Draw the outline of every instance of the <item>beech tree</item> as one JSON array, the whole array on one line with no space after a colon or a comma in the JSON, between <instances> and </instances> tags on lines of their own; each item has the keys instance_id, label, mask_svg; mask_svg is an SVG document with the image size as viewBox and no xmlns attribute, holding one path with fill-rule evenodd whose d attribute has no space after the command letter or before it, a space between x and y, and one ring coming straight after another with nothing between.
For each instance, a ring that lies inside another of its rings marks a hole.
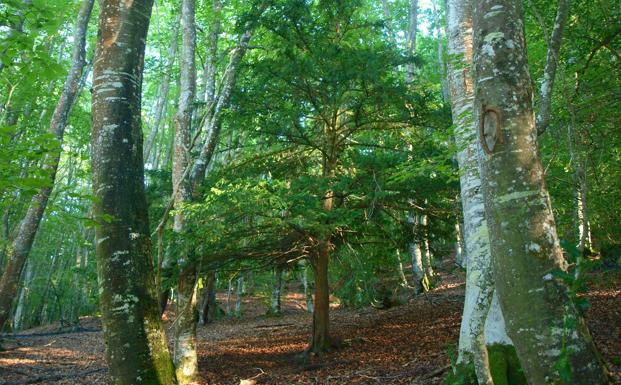
<instances>
[{"instance_id":1,"label":"beech tree","mask_svg":"<svg viewBox=\"0 0 621 385\"><path fill-rule=\"evenodd\" d=\"M96 251L98 263L98 275L104 334L109 372L115 384L120 385L145 383L167 385L176 383L174 368L169 352L161 319L152 261L147 206L144 189L144 175L141 121L141 85L147 32L153 2L149 0L126 2L106 0L101 3L98 35L93 72L92 143L93 190L96 197L93 212L96 223Z\"/></svg>"},{"instance_id":2,"label":"beech tree","mask_svg":"<svg viewBox=\"0 0 621 385\"><path fill-rule=\"evenodd\" d=\"M472 2L467 0L448 0L447 5L447 27L449 66L449 83L457 146L459 150L457 157L460 170L461 193L464 221L464 239L467 259L466 294L460 334L458 362L465 365L473 363L480 384L493 385L488 355L487 346L495 344L513 345L506 333L503 316L495 296L489 239L478 166L476 133L472 120L473 87L469 69L472 62Z\"/></svg>"},{"instance_id":3,"label":"beech tree","mask_svg":"<svg viewBox=\"0 0 621 385\"><path fill-rule=\"evenodd\" d=\"M522 2L487 0L475 3L473 19L474 106L475 126L478 132L478 149L485 208L488 224L493 267L500 303L507 322L507 331L514 344L529 383L540 384L566 381L575 384L608 384L608 379L586 325L570 299L568 286L561 278L567 267L560 247L537 145L537 132L532 102L533 90L526 54Z\"/></svg>"},{"instance_id":4,"label":"beech tree","mask_svg":"<svg viewBox=\"0 0 621 385\"><path fill-rule=\"evenodd\" d=\"M58 142L55 149L45 158L43 167L49 174L49 179L44 187L39 190L31 200L25 215L20 224L12 245L8 263L0 279L0 329L1 331L10 314L12 303L18 292L18 285L42 218L53 190L62 150L63 139L70 112L81 89L81 80L86 61L86 42L87 28L93 6L95 0L83 0L76 23L72 59L72 66L66 78L62 93L54 111L49 127L50 133L54 135Z\"/></svg>"}]
</instances>

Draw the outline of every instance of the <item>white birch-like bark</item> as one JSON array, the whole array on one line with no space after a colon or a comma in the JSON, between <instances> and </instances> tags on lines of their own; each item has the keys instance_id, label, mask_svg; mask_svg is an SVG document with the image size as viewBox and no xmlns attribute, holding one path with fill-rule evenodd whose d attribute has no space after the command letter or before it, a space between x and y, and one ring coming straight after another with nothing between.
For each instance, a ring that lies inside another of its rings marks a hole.
<instances>
[{"instance_id":1,"label":"white birch-like bark","mask_svg":"<svg viewBox=\"0 0 621 385\"><path fill-rule=\"evenodd\" d=\"M545 132L550 123L551 111L552 94L559 60L559 56L564 30L568 15L570 6L570 0L559 0L557 12L554 24L548 45L546 57L546 63L544 69L544 77L540 89L540 95L539 110L536 120L537 130L539 135Z\"/></svg>"},{"instance_id":2,"label":"white birch-like bark","mask_svg":"<svg viewBox=\"0 0 621 385\"><path fill-rule=\"evenodd\" d=\"M571 384L609 384L607 374L586 325L569 298L567 284L553 275L554 271L566 271L567 267L560 247L549 196L545 185L543 168L538 154L537 133L532 102L533 90L527 61L522 2L503 0L482 0L475 3L473 18L474 120L478 135L478 152L486 217L488 224L493 269L499 301L506 321L507 332L514 344L527 380L532 384L565 383L559 373L558 364L571 376Z\"/></svg>"},{"instance_id":3,"label":"white birch-like bark","mask_svg":"<svg viewBox=\"0 0 621 385\"><path fill-rule=\"evenodd\" d=\"M505 332L503 317L499 306L492 306L492 301L497 304L497 299L494 293L494 282L491 261L491 253L478 165L476 133L472 120L473 89L469 71L472 60L472 0L447 0L447 27L449 66L449 81L452 111L457 146L460 150L457 156L460 172L461 197L464 221L463 232L467 259L466 290L460 333L458 362L466 364L473 361L479 385L493 385L486 345L493 343L512 344Z\"/></svg>"}]
</instances>

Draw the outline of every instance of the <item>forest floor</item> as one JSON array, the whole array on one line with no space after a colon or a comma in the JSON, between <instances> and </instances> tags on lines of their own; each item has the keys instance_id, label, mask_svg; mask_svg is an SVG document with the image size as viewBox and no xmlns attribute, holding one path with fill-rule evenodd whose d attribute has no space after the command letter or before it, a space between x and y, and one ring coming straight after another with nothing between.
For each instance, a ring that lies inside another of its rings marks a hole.
<instances>
[{"instance_id":1,"label":"forest floor","mask_svg":"<svg viewBox=\"0 0 621 385\"><path fill-rule=\"evenodd\" d=\"M258 384L439 384L450 367L448 352L458 339L464 289L463 274L445 275L439 285L429 293L412 298L406 304L385 310L379 310L371 307L353 310L335 306L331 314L331 333L342 342L340 349L319 357L302 358L310 333L311 315L304 310L304 299L301 294L289 293L283 301L284 315L277 317L265 317L266 300L258 297L245 297L242 306L243 315L240 319L224 318L199 329L199 366L203 384L217 385L240 384L240 380L251 379ZM85 331L58 334L58 325L30 329L3 341L4 351L0 352L0 385L43 384L108 384L104 355L104 347L99 319L85 318L81 323ZM601 272L592 277L591 289L587 295L591 304L586 317L597 344L610 370L616 384L621 384L621 272Z\"/></svg>"}]
</instances>

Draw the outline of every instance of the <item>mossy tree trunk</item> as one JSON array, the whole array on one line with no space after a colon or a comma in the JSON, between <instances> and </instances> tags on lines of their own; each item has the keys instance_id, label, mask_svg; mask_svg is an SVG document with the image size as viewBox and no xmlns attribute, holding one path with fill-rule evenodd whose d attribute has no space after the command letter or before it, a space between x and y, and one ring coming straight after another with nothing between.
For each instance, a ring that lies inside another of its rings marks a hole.
<instances>
[{"instance_id":1,"label":"mossy tree trunk","mask_svg":"<svg viewBox=\"0 0 621 385\"><path fill-rule=\"evenodd\" d=\"M489 233L494 274L500 303L507 323L507 331L515 346L526 376L530 384L609 384L607 375L585 323L578 313L569 296L567 285L554 275L567 269L560 247L537 145L537 133L532 103L533 89L526 56L522 2L503 0L476 1L473 18L474 46L473 52L475 96L474 103L475 128L477 129L483 194Z\"/></svg>"},{"instance_id":2,"label":"mossy tree trunk","mask_svg":"<svg viewBox=\"0 0 621 385\"><path fill-rule=\"evenodd\" d=\"M141 119L141 91L145 46L153 0L116 1L102 0L93 73L92 134L92 151L93 187L95 198L93 214L97 222L96 235L97 268L107 361L112 382L117 385L152 384L168 385L176 383L174 368L161 321L151 253L147 205L144 188L144 174Z\"/></svg>"},{"instance_id":3,"label":"mossy tree trunk","mask_svg":"<svg viewBox=\"0 0 621 385\"><path fill-rule=\"evenodd\" d=\"M479 384L493 385L492 374L486 345L493 344L512 345L511 341L506 334L503 316L495 297L490 245L478 167L476 134L472 121L473 88L469 70L472 60L472 2L468 0L447 0L447 29L449 61L449 83L453 118L456 128L455 133L457 146L460 150L457 156L460 172L461 197L464 220L464 238L467 258L466 293L460 333L458 363L465 365L473 363ZM491 306L493 298L496 306Z\"/></svg>"}]
</instances>

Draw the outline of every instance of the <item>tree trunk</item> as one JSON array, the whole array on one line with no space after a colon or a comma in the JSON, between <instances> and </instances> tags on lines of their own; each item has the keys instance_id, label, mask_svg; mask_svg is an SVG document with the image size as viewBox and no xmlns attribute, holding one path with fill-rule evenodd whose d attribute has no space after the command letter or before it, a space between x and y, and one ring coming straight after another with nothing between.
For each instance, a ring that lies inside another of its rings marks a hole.
<instances>
[{"instance_id":1,"label":"tree trunk","mask_svg":"<svg viewBox=\"0 0 621 385\"><path fill-rule=\"evenodd\" d=\"M196 325L198 318L196 302L195 288L197 281L197 269L193 254L183 238L186 231L185 220L182 210L184 202L189 202L192 198L191 186L185 174L190 160L189 149L190 145L191 127L196 90L196 70L195 59L196 43L195 0L183 0L181 15L182 42L180 74L180 89L179 104L175 119L174 151L172 180L175 206L178 210L174 215L173 231L181 252L177 259L179 267L177 309L176 318L174 324L174 360L176 368L177 379L180 385L193 383L197 379L198 373L196 345Z\"/></svg>"},{"instance_id":2,"label":"tree trunk","mask_svg":"<svg viewBox=\"0 0 621 385\"><path fill-rule=\"evenodd\" d=\"M308 273L308 261L304 261L302 277L302 281L304 290L304 294L306 299L307 312L312 313L314 312L314 307L312 291L309 286Z\"/></svg>"},{"instance_id":3,"label":"tree trunk","mask_svg":"<svg viewBox=\"0 0 621 385\"><path fill-rule=\"evenodd\" d=\"M43 168L50 173L49 184L38 191L31 201L28 209L20 224L18 232L14 239L12 246L8 263L0 281L0 329L1 331L10 313L13 300L16 296L21 275L52 191L61 154L65 127L74 102L80 91L80 80L85 64L85 51L87 28L93 6L94 0L84 0L78 15L74 39L75 43L72 55L72 66L68 74L60 97L50 123L49 130L59 140L59 145L46 157Z\"/></svg>"},{"instance_id":4,"label":"tree trunk","mask_svg":"<svg viewBox=\"0 0 621 385\"><path fill-rule=\"evenodd\" d=\"M199 192L199 186L205 177L207 169L212 160L218 142L221 125L222 113L229 103L236 80L240 63L247 50L255 26L252 22L241 37L239 45L233 50L226 70L223 76L221 91L210 109L203 125L203 131L206 137L190 174L190 178L192 185L192 192Z\"/></svg>"},{"instance_id":5,"label":"tree trunk","mask_svg":"<svg viewBox=\"0 0 621 385\"><path fill-rule=\"evenodd\" d=\"M204 85L205 93L203 98L208 108L212 108L215 101L216 93L216 78L217 68L218 46L219 37L221 32L221 18L222 4L220 0L213 0L212 7L212 16L213 20L210 26L209 37L207 44L207 55L204 70Z\"/></svg>"},{"instance_id":6,"label":"tree trunk","mask_svg":"<svg viewBox=\"0 0 621 385\"><path fill-rule=\"evenodd\" d=\"M274 274L273 279L273 283L271 299L271 305L270 314L277 315L281 314L281 295L282 283L283 265L279 264L274 267L273 272Z\"/></svg>"},{"instance_id":7,"label":"tree trunk","mask_svg":"<svg viewBox=\"0 0 621 385\"><path fill-rule=\"evenodd\" d=\"M440 76L442 87L442 97L445 102L449 100L448 87L445 74L446 68L446 64L444 58L444 52L442 36L442 31L439 13L437 7L436 0L432 0L432 8L433 22L435 25L435 30L437 46L436 57L437 55L437 70Z\"/></svg>"},{"instance_id":8,"label":"tree trunk","mask_svg":"<svg viewBox=\"0 0 621 385\"><path fill-rule=\"evenodd\" d=\"M229 278L228 283L227 290L226 309L226 314L229 318L231 315L231 308L230 304L232 295L233 288L232 283L232 279L234 278Z\"/></svg>"},{"instance_id":9,"label":"tree trunk","mask_svg":"<svg viewBox=\"0 0 621 385\"><path fill-rule=\"evenodd\" d=\"M401 286L405 287L409 286L408 283L405 273L405 272L403 264L401 257L400 252L397 248L396 254L397 264L397 268Z\"/></svg>"},{"instance_id":10,"label":"tree trunk","mask_svg":"<svg viewBox=\"0 0 621 385\"><path fill-rule=\"evenodd\" d=\"M28 263L26 269L25 277L23 283L21 290L20 290L18 302L13 319L13 330L14 332L21 329L22 327L24 313L25 303L29 294L30 289L30 285L32 281L33 272L33 268L32 263Z\"/></svg>"},{"instance_id":11,"label":"tree trunk","mask_svg":"<svg viewBox=\"0 0 621 385\"><path fill-rule=\"evenodd\" d=\"M422 243L424 252L422 262L425 276L429 278L434 276L434 272L432 263L433 261L433 257L431 252L429 240L428 219L427 215L420 215L420 223L422 231L423 239Z\"/></svg>"},{"instance_id":12,"label":"tree trunk","mask_svg":"<svg viewBox=\"0 0 621 385\"><path fill-rule=\"evenodd\" d=\"M484 385L492 385L493 381L489 362L486 339L486 326L491 330L500 330L498 338L499 342L511 346L511 342L504 332L504 324L489 325L487 321L494 295L494 282L492 269L488 231L485 216L482 191L480 191L481 181L478 170L476 133L472 124L472 108L473 94L472 83L467 70L472 62L472 28L471 0L448 0L447 5L447 20L448 54L452 59L449 63L449 82L457 145L460 150L457 156L460 172L461 196L464 220L464 237L467 258L466 293L460 333L458 363L466 365L473 362L479 384ZM502 320L502 314L490 316L488 320ZM501 308L495 306L496 312Z\"/></svg>"},{"instance_id":13,"label":"tree trunk","mask_svg":"<svg viewBox=\"0 0 621 385\"><path fill-rule=\"evenodd\" d=\"M313 353L320 353L328 350L332 347L332 343L329 333L329 278L328 274L330 257L334 246L332 242L332 231L325 231L318 236L315 256L311 260L314 269L315 281L315 292L311 342L309 351ZM336 128L339 124L340 115L337 110L332 127L327 124L325 128L326 144L325 152L322 162L322 176L330 184L336 175L337 155L337 149L334 145L336 142L335 138L338 134ZM323 209L327 214L333 210L334 202L334 191L328 189L323 198Z\"/></svg>"},{"instance_id":14,"label":"tree trunk","mask_svg":"<svg viewBox=\"0 0 621 385\"><path fill-rule=\"evenodd\" d=\"M235 316L238 318L242 317L241 316L241 309L243 293L243 283L244 285L243 275L240 274L237 279L236 284L236 295L235 312Z\"/></svg>"},{"instance_id":15,"label":"tree trunk","mask_svg":"<svg viewBox=\"0 0 621 385\"><path fill-rule=\"evenodd\" d=\"M463 226L461 222L457 221L455 224L455 239L456 237L455 246L455 264L462 268L466 268L467 264L467 257L464 250Z\"/></svg>"},{"instance_id":16,"label":"tree trunk","mask_svg":"<svg viewBox=\"0 0 621 385\"><path fill-rule=\"evenodd\" d=\"M418 239L420 236L420 222L421 220L419 215L414 215L410 214L408 221L412 224L415 238L415 240L409 244L409 250L412 266L412 283L416 294L423 293L429 289L429 282L428 277L425 273L425 267L423 261L424 257L422 248L421 247L421 243Z\"/></svg>"},{"instance_id":17,"label":"tree trunk","mask_svg":"<svg viewBox=\"0 0 621 385\"><path fill-rule=\"evenodd\" d=\"M52 278L53 274L54 274L59 257L59 252L60 251L56 250L51 257L51 260L48 272L46 277L44 289L39 305L35 313L34 319L33 326L37 326L44 323L44 316L46 308L48 301L48 294L51 286Z\"/></svg>"},{"instance_id":18,"label":"tree trunk","mask_svg":"<svg viewBox=\"0 0 621 385\"><path fill-rule=\"evenodd\" d=\"M176 368L176 374L179 384L194 384L198 376L198 372L196 328L198 315L196 301L196 279L197 273L195 264L191 263L184 269L180 273L177 294L177 308L176 317L174 323L174 360Z\"/></svg>"},{"instance_id":19,"label":"tree trunk","mask_svg":"<svg viewBox=\"0 0 621 385\"><path fill-rule=\"evenodd\" d=\"M93 211L96 222L96 243L99 289L109 374L116 385L130 385L142 383L167 385L176 383L174 367L168 349L164 329L161 321L151 253L147 205L144 189L144 174L141 121L141 91L145 46L153 0L116 1L102 0L93 73L92 146L93 191L96 198Z\"/></svg>"},{"instance_id":20,"label":"tree trunk","mask_svg":"<svg viewBox=\"0 0 621 385\"><path fill-rule=\"evenodd\" d=\"M407 39L406 43L407 45L406 50L408 54L413 55L416 53L416 41L418 22L417 24L418 16L418 0L410 0L409 14L408 29L406 39ZM406 67L406 84L412 84L414 77L414 72L415 68L413 63L408 63Z\"/></svg>"},{"instance_id":21,"label":"tree trunk","mask_svg":"<svg viewBox=\"0 0 621 385\"><path fill-rule=\"evenodd\" d=\"M390 10L388 3L388 0L381 0L384 19L386 23L386 26L388 31L390 42L394 44L396 41L395 35L394 33L393 22Z\"/></svg>"},{"instance_id":22,"label":"tree trunk","mask_svg":"<svg viewBox=\"0 0 621 385\"><path fill-rule=\"evenodd\" d=\"M200 319L200 323L203 325L213 322L216 318L217 314L216 289L216 270L210 270L208 274L207 281L204 290L203 301L201 305Z\"/></svg>"},{"instance_id":23,"label":"tree trunk","mask_svg":"<svg viewBox=\"0 0 621 385\"><path fill-rule=\"evenodd\" d=\"M546 58L546 63L544 69L544 76L540 90L540 95L539 112L536 120L537 130L539 135L545 132L550 123L552 100L552 93L559 59L559 55L564 29L569 11L570 0L559 0L557 12L553 28L552 35L547 42L548 46ZM544 24L541 28L545 28Z\"/></svg>"},{"instance_id":24,"label":"tree trunk","mask_svg":"<svg viewBox=\"0 0 621 385\"><path fill-rule=\"evenodd\" d=\"M422 253L419 242L413 242L409 244L410 250L409 250L411 259L412 267L412 283L415 289L415 293L419 294L426 291L425 284L425 277L423 263L422 258Z\"/></svg>"},{"instance_id":25,"label":"tree trunk","mask_svg":"<svg viewBox=\"0 0 621 385\"><path fill-rule=\"evenodd\" d=\"M315 277L315 290L314 307L312 327L312 335L311 344L309 350L313 353L321 353L330 349L331 343L329 332L329 293L328 270L331 246L328 241L322 240L318 247L318 252L316 257L313 261L313 265Z\"/></svg>"},{"instance_id":26,"label":"tree trunk","mask_svg":"<svg viewBox=\"0 0 621 385\"><path fill-rule=\"evenodd\" d=\"M150 161L154 143L165 115L168 102L168 97L170 85L170 80L177 54L179 25L179 19L177 18L173 25L172 36L168 52L167 61L163 72L153 115L153 123L146 141L144 148L144 157L145 161ZM153 163L151 166L155 166Z\"/></svg>"},{"instance_id":27,"label":"tree trunk","mask_svg":"<svg viewBox=\"0 0 621 385\"><path fill-rule=\"evenodd\" d=\"M537 145L537 133L532 104L533 91L526 55L522 2L503 0L476 1L473 20L474 42L474 119L478 134L478 149L485 208L488 225L493 267L501 307L507 322L507 332L514 343L526 376L530 384L562 383L583 384L609 384L607 376L587 327L571 301L566 284L553 274L557 271L566 271L566 265L560 248Z\"/></svg>"}]
</instances>

